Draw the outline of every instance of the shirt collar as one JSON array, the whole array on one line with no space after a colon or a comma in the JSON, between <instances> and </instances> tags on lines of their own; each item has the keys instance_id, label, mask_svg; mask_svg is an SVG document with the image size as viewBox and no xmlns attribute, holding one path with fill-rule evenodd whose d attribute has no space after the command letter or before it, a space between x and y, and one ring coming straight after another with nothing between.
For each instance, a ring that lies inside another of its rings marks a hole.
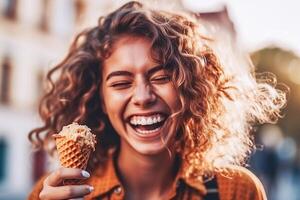
<instances>
[{"instance_id":1,"label":"shirt collar","mask_svg":"<svg viewBox=\"0 0 300 200\"><path fill-rule=\"evenodd\" d=\"M183 181L183 184L188 185L188 186L193 188L197 190L200 194L205 195L207 192L206 188L203 181L203 178L201 177L198 179L187 178L187 176L185 176L186 167L181 161L180 166L180 167L176 178L174 184L176 184L175 187L173 187L172 191L174 191L172 197L176 195L176 189L173 188L177 188Z\"/></svg>"},{"instance_id":2,"label":"shirt collar","mask_svg":"<svg viewBox=\"0 0 300 200\"><path fill-rule=\"evenodd\" d=\"M88 199L97 197L103 195L108 192L115 189L116 188L121 186L121 183L118 178L117 175L113 159L113 156L109 156L108 160L107 161L102 168L97 168L89 180L88 183L94 187L94 191L88 196ZM202 179L203 178L201 178L197 180L189 178L186 178L186 176L184 176L184 167L182 163L179 170L171 191L170 196L170 197L174 197L176 195L176 191L182 182L187 185L194 188L195 189L200 193L204 195L208 192L207 191Z\"/></svg>"},{"instance_id":3,"label":"shirt collar","mask_svg":"<svg viewBox=\"0 0 300 200\"><path fill-rule=\"evenodd\" d=\"M89 197L94 198L104 194L110 191L119 186L121 186L121 184L117 176L114 165L112 156L110 156L104 166L97 168L89 180L88 183L94 187L94 191L89 195Z\"/></svg>"}]
</instances>

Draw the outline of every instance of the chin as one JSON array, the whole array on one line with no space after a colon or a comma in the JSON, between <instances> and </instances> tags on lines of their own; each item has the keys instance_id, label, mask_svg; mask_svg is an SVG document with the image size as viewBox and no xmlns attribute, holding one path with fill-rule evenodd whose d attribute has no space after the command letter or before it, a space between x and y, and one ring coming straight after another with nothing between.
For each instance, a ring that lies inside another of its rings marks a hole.
<instances>
[{"instance_id":1,"label":"chin","mask_svg":"<svg viewBox=\"0 0 300 200\"><path fill-rule=\"evenodd\" d=\"M159 141L148 143L143 143L131 141L129 145L130 145L131 149L138 154L143 155L149 155L147 156L154 155L159 155L164 154L169 152L171 147L170 146L171 142L169 140L167 143L163 143L160 139Z\"/></svg>"}]
</instances>

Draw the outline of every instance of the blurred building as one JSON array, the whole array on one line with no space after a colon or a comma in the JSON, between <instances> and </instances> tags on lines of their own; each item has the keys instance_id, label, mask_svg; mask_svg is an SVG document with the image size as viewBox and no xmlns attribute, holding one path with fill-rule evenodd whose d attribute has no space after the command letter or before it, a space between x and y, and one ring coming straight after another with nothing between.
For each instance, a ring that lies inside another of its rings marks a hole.
<instances>
[{"instance_id":1,"label":"blurred building","mask_svg":"<svg viewBox=\"0 0 300 200\"><path fill-rule=\"evenodd\" d=\"M43 91L43 79L46 71L58 62L66 52L69 42L77 24L79 24L81 15L84 11L85 7L82 1L58 0L0 0L0 98L0 199L24 199L31 187L34 181L43 173L46 161L46 158L42 152L33 152L27 136L29 131L40 124L37 114L37 103ZM106 7L101 5L94 9ZM102 13L101 9L98 9L98 13Z\"/></svg>"}]
</instances>

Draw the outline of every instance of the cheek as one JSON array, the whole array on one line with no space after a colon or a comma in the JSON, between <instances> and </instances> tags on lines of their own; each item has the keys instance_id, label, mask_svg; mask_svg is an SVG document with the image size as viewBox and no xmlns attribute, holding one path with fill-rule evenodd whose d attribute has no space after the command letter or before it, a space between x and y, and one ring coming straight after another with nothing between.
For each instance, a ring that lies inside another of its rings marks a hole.
<instances>
[{"instance_id":1,"label":"cheek","mask_svg":"<svg viewBox=\"0 0 300 200\"><path fill-rule=\"evenodd\" d=\"M174 84L168 84L167 86L161 87L157 90L157 95L158 93L160 97L162 97L165 102L170 108L173 112L178 111L180 108L180 102L179 95L174 86L172 85Z\"/></svg>"},{"instance_id":2,"label":"cheek","mask_svg":"<svg viewBox=\"0 0 300 200\"><path fill-rule=\"evenodd\" d=\"M122 119L122 113L126 104L126 94L113 92L109 91L104 89L103 94L104 106L107 114L112 124L114 124L120 120L118 119Z\"/></svg>"},{"instance_id":3,"label":"cheek","mask_svg":"<svg viewBox=\"0 0 300 200\"><path fill-rule=\"evenodd\" d=\"M122 96L123 98L124 100L124 95L123 97L122 94L116 92L112 92L109 88L105 87L103 87L102 90L102 96L101 94L104 103L103 103L105 108L107 112L108 113L113 110L115 110L115 107L119 105L122 100Z\"/></svg>"},{"instance_id":4,"label":"cheek","mask_svg":"<svg viewBox=\"0 0 300 200\"><path fill-rule=\"evenodd\" d=\"M179 111L179 110L181 106L179 95L175 89L174 89L172 94L169 94L170 103L173 111L175 111L173 112Z\"/></svg>"},{"instance_id":5,"label":"cheek","mask_svg":"<svg viewBox=\"0 0 300 200\"><path fill-rule=\"evenodd\" d=\"M118 124L121 124L120 119L120 111L121 107L119 107L120 105L121 104L114 99L113 99L111 95L109 95L104 98L106 113L112 126L113 126L117 133L119 133L120 125Z\"/></svg>"}]
</instances>

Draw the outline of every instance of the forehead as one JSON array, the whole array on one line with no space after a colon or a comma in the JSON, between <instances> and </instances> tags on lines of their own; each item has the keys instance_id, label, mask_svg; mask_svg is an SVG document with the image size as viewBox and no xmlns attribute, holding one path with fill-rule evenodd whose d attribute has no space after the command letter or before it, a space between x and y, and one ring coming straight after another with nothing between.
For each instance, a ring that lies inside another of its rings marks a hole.
<instances>
[{"instance_id":1,"label":"forehead","mask_svg":"<svg viewBox=\"0 0 300 200\"><path fill-rule=\"evenodd\" d=\"M103 72L104 74L115 69L122 68L130 69L131 68L141 68L151 66L156 63L153 58L152 54L151 45L151 41L147 38L143 37L131 36L122 36L114 43L112 52L110 56L103 62Z\"/></svg>"},{"instance_id":2,"label":"forehead","mask_svg":"<svg viewBox=\"0 0 300 200\"><path fill-rule=\"evenodd\" d=\"M124 35L126 36L122 36L114 43L112 49L113 47L112 53L108 59L106 61L110 58L117 57L120 59L127 58L134 58L134 56L149 58L148 57L152 58L151 57L151 43L149 39L144 37L132 36Z\"/></svg>"}]
</instances>

